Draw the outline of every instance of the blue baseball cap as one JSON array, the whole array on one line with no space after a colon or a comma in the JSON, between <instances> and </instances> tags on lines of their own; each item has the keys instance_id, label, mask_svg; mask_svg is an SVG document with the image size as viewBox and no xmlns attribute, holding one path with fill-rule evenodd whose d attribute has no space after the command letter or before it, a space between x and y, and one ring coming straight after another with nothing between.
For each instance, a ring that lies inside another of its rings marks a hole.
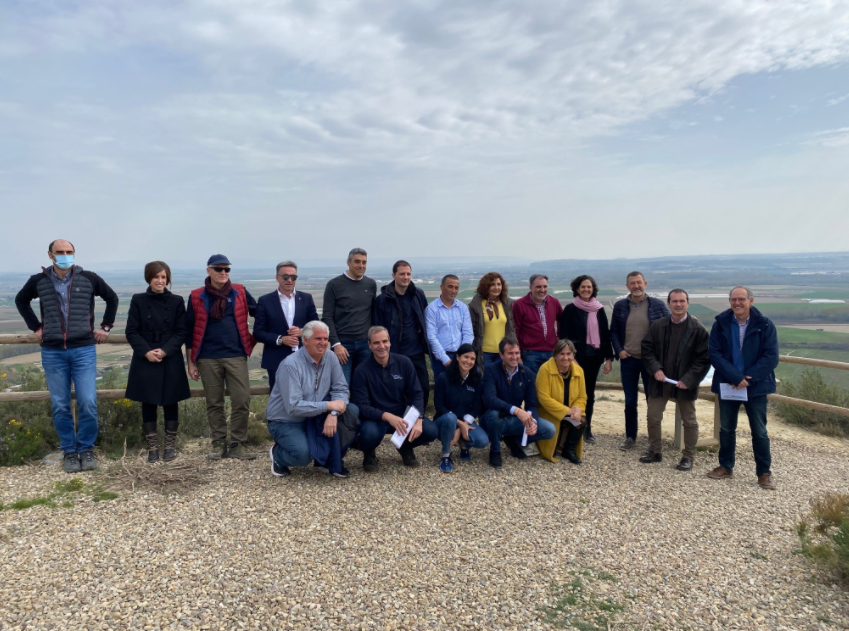
<instances>
[{"instance_id":1,"label":"blue baseball cap","mask_svg":"<svg viewBox=\"0 0 849 631\"><path fill-rule=\"evenodd\" d=\"M231 265L230 261L225 255L221 254L214 254L209 258L207 263L207 267L210 267L214 265Z\"/></svg>"}]
</instances>

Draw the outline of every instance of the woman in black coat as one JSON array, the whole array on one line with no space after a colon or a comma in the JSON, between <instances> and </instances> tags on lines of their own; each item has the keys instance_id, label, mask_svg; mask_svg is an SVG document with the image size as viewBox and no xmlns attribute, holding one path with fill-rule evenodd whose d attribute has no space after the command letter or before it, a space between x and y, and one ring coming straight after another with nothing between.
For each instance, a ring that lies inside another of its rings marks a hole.
<instances>
[{"instance_id":1,"label":"woman in black coat","mask_svg":"<svg viewBox=\"0 0 849 631\"><path fill-rule=\"evenodd\" d=\"M160 260L145 265L144 276L149 285L147 292L133 295L129 310L126 331L127 339L134 351L130 366L126 398L142 403L143 432L149 448L148 462L156 462L160 458L157 429L157 407L161 405L164 409L165 429L164 461L173 460L176 456L176 437L178 426L178 402L190 398L190 391L182 351L186 333L186 311L184 299L171 293L166 287L171 284L170 266Z\"/></svg>"},{"instance_id":2,"label":"woman in black coat","mask_svg":"<svg viewBox=\"0 0 849 631\"><path fill-rule=\"evenodd\" d=\"M586 387L587 399L585 416L586 424L584 440L589 443L596 442L591 427L595 396L595 391L599 370L604 363L604 374L611 372L614 355L611 342L609 324L604 308L596 298L598 291L597 284L591 276L582 275L572 280L573 302L565 307L558 321L559 338L571 340L576 349L575 361L583 369Z\"/></svg>"}]
</instances>

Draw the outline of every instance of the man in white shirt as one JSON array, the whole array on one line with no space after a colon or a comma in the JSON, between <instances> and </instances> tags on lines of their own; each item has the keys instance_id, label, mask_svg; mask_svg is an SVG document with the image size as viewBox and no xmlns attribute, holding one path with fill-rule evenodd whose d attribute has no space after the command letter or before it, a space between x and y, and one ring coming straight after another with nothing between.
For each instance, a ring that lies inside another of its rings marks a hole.
<instances>
[{"instance_id":1,"label":"man in white shirt","mask_svg":"<svg viewBox=\"0 0 849 631\"><path fill-rule=\"evenodd\" d=\"M307 323L319 319L312 295L295 289L298 276L297 264L292 261L283 261L277 265L276 274L278 289L261 297L258 302L253 331L254 338L263 344L262 362L261 366L267 370L270 391L273 389L279 364L302 345L302 328Z\"/></svg>"}]
</instances>

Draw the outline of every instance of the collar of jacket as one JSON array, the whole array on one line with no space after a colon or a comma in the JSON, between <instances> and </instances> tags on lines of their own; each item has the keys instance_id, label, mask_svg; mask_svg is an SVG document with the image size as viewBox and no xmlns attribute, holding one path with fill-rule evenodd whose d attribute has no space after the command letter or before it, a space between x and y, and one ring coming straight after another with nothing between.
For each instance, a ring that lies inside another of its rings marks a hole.
<instances>
[{"instance_id":1,"label":"collar of jacket","mask_svg":"<svg viewBox=\"0 0 849 631\"><path fill-rule=\"evenodd\" d=\"M557 366L554 358L552 357L541 365L540 372L549 377L555 377L562 380L561 374ZM584 375L583 370L576 361L573 360L570 369L571 373L570 380Z\"/></svg>"},{"instance_id":2,"label":"collar of jacket","mask_svg":"<svg viewBox=\"0 0 849 631\"><path fill-rule=\"evenodd\" d=\"M768 319L756 308L752 306L750 311L749 322L748 326L752 329L763 326L767 323ZM730 308L725 311L717 315L715 319L718 323L729 326L736 317ZM747 328L747 334L750 329Z\"/></svg>"},{"instance_id":3,"label":"collar of jacket","mask_svg":"<svg viewBox=\"0 0 849 631\"><path fill-rule=\"evenodd\" d=\"M387 297L397 300L398 296L394 286L394 281L384 286L381 289L381 293L387 295ZM412 280L410 284L404 295L408 295L411 291L413 293L410 295L415 295L416 291L416 287Z\"/></svg>"}]
</instances>

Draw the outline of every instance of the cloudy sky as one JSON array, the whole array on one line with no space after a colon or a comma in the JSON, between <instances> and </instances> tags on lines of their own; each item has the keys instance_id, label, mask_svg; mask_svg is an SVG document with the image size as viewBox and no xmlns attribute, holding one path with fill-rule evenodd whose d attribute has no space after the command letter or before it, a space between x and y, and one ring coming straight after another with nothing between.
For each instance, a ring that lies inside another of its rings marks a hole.
<instances>
[{"instance_id":1,"label":"cloudy sky","mask_svg":"<svg viewBox=\"0 0 849 631\"><path fill-rule=\"evenodd\" d=\"M3 249L11 269L29 269L45 261L46 242L61 235L75 242L81 264L123 260L199 261L220 250L234 261L344 257L349 247L363 246L375 257L512 255L536 259L759 252L846 250L849 229L849 2L774 0L431 1L118 0L0 2L0 203Z\"/></svg>"}]
</instances>

